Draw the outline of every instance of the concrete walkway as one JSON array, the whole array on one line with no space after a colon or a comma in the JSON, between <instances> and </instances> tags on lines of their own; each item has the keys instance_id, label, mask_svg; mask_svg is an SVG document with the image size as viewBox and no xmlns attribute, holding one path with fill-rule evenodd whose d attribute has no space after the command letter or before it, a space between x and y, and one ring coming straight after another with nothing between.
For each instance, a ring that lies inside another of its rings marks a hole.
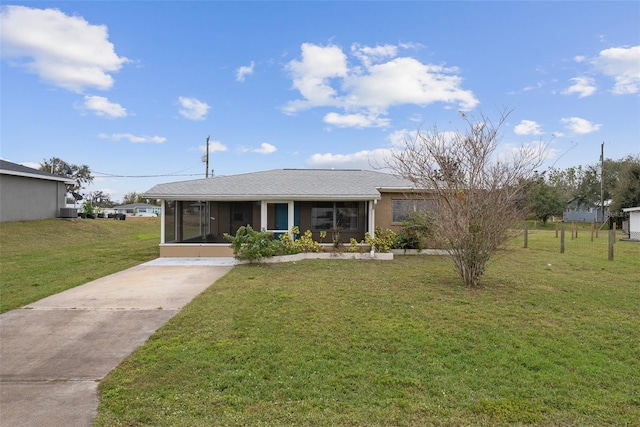
<instances>
[{"instance_id":1,"label":"concrete walkway","mask_svg":"<svg viewBox=\"0 0 640 427\"><path fill-rule=\"evenodd\" d=\"M232 259L177 259L159 259L85 284L0 315L0 423L2 427L21 426L90 426L95 415L98 403L97 386L104 377L192 299L229 271L234 263Z\"/></svg>"}]
</instances>

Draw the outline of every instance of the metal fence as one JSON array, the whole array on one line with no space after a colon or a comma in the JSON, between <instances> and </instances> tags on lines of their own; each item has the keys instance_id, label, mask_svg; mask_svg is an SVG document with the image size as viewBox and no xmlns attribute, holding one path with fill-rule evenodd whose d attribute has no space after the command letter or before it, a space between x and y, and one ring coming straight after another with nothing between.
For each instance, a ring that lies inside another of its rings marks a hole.
<instances>
[{"instance_id":1,"label":"metal fence","mask_svg":"<svg viewBox=\"0 0 640 427\"><path fill-rule=\"evenodd\" d=\"M612 261L615 259L616 243L629 237L626 231L616 228L615 223L612 228L596 223L567 222L542 225L535 223L525 225L523 232L523 246L527 248L546 250L560 254L569 253L573 251L606 258Z\"/></svg>"}]
</instances>

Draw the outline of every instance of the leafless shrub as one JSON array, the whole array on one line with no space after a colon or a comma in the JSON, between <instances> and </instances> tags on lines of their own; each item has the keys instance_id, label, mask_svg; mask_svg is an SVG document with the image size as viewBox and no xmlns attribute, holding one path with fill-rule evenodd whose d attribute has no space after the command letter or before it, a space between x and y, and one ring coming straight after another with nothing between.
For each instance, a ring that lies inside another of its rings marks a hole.
<instances>
[{"instance_id":1,"label":"leafless shrub","mask_svg":"<svg viewBox=\"0 0 640 427\"><path fill-rule=\"evenodd\" d=\"M439 200L434 234L448 250L455 268L466 286L477 286L489 260L510 237L514 225L526 216L520 202L522 188L543 160L545 145L541 143L533 148L523 145L504 155L496 153L500 139L499 130L509 115L508 111L502 111L497 122L493 122L480 112L477 121L473 116L461 114L467 126L464 131L440 132L435 126L430 130L418 132L415 139L406 140L403 147L395 151L386 159L386 166L399 175L413 182L416 187L434 190Z\"/></svg>"}]
</instances>

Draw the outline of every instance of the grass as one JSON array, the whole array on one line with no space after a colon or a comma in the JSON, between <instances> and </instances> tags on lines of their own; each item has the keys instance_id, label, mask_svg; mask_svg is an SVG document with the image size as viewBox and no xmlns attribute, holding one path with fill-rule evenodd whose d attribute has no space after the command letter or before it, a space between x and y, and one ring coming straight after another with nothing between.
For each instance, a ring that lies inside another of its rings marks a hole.
<instances>
[{"instance_id":1,"label":"grass","mask_svg":"<svg viewBox=\"0 0 640 427\"><path fill-rule=\"evenodd\" d=\"M42 298L127 268L157 257L160 238L160 224L158 218L128 218L124 221L102 219L69 221L57 219L20 222L0 223L0 313L20 307Z\"/></svg>"},{"instance_id":2,"label":"grass","mask_svg":"<svg viewBox=\"0 0 640 427\"><path fill-rule=\"evenodd\" d=\"M640 426L640 244L617 242L615 262L611 262L585 240L567 242L567 253L559 255L553 231L537 230L529 235L529 249L524 249L519 240L493 260L482 280L483 289L462 289L452 268L442 257L398 257L393 262L327 260L263 266L238 266L195 299L100 384L100 405L94 426L360 426L457 426L466 425L615 426Z\"/></svg>"}]
</instances>

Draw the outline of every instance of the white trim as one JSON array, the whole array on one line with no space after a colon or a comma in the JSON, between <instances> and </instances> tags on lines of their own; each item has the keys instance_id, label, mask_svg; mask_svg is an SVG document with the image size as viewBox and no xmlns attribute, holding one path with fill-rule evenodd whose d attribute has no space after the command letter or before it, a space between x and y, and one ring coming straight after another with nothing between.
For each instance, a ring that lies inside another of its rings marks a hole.
<instances>
[{"instance_id":1,"label":"white trim","mask_svg":"<svg viewBox=\"0 0 640 427\"><path fill-rule=\"evenodd\" d=\"M291 230L295 223L294 206L295 202L293 200L289 200L288 203L288 228L287 232L289 233L289 237L292 239L294 237L290 230Z\"/></svg>"},{"instance_id":2,"label":"white trim","mask_svg":"<svg viewBox=\"0 0 640 427\"><path fill-rule=\"evenodd\" d=\"M261 230L266 230L267 228L267 201L265 200L261 200L261 204L260 227Z\"/></svg>"},{"instance_id":3,"label":"white trim","mask_svg":"<svg viewBox=\"0 0 640 427\"><path fill-rule=\"evenodd\" d=\"M373 238L375 237L375 207L377 204L377 200L372 200L370 201L369 202L369 213L368 211L369 219L369 229L368 231L370 236Z\"/></svg>"}]
</instances>

